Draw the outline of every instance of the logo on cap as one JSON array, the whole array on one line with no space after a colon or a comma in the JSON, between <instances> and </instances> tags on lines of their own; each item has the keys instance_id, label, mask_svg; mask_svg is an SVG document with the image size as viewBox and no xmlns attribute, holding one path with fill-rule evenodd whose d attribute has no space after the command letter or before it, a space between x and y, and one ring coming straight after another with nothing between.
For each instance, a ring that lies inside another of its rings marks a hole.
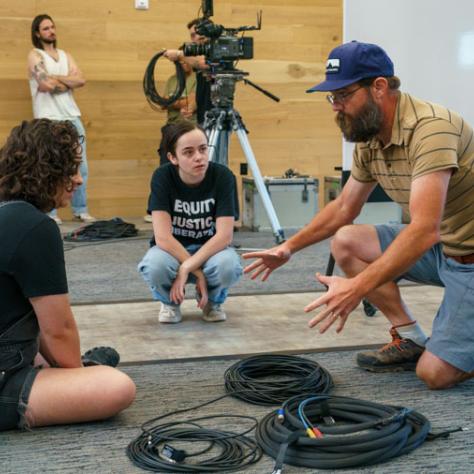
<instances>
[{"instance_id":1,"label":"logo on cap","mask_svg":"<svg viewBox=\"0 0 474 474\"><path fill-rule=\"evenodd\" d=\"M326 65L326 73L338 73L340 68L340 59L334 58L330 59L328 59Z\"/></svg>"}]
</instances>

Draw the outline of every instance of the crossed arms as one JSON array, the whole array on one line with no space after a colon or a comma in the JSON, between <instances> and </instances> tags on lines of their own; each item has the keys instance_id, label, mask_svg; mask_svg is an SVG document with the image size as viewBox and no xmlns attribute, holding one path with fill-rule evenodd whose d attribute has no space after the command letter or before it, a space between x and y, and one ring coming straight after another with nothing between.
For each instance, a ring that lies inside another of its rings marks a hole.
<instances>
[{"instance_id":1,"label":"crossed arms","mask_svg":"<svg viewBox=\"0 0 474 474\"><path fill-rule=\"evenodd\" d=\"M40 54L36 50L31 50L28 56L28 68L30 76L34 78L37 82L39 91L55 94L65 92L70 89L74 89L84 86L86 82L80 70L71 55L67 53L69 69L68 71L68 75L52 75L48 73L46 66Z\"/></svg>"}]
</instances>

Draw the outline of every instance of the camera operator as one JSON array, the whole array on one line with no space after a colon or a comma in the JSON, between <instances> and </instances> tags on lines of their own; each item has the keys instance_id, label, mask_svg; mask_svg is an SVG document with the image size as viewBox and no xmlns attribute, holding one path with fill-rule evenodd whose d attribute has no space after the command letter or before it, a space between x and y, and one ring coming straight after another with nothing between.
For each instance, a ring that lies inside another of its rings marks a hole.
<instances>
[{"instance_id":1,"label":"camera operator","mask_svg":"<svg viewBox=\"0 0 474 474\"><path fill-rule=\"evenodd\" d=\"M197 115L197 120L199 125L203 125L205 113L212 108L210 82L204 73L209 67L206 62L205 56L185 56L183 50L173 49L169 49L163 55L173 62L181 61L191 66L196 71L196 93ZM199 34L196 30L196 25L203 19L197 18L190 21L187 25L191 41L198 44L203 44L207 42L208 38ZM206 21L211 22L211 20Z\"/></svg>"}]
</instances>

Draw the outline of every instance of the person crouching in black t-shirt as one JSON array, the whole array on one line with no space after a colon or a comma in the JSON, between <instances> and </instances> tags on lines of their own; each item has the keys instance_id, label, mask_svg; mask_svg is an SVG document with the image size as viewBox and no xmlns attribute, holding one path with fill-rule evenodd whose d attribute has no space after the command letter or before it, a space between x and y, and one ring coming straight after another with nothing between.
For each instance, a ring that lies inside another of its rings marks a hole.
<instances>
[{"instance_id":1,"label":"person crouching in black t-shirt","mask_svg":"<svg viewBox=\"0 0 474 474\"><path fill-rule=\"evenodd\" d=\"M54 208L68 205L74 191L83 182L79 170L81 151L81 138L71 122L39 119L23 123L13 129L0 153L0 282L0 430L99 420L112 416L129 406L135 395L135 386L128 376L114 368L103 365L83 367L80 350L79 335L69 301L62 240L57 224L45 214Z\"/></svg>"},{"instance_id":2,"label":"person crouching in black t-shirt","mask_svg":"<svg viewBox=\"0 0 474 474\"><path fill-rule=\"evenodd\" d=\"M138 266L138 270L149 285L155 299L161 302L159 321L163 323L177 323L182 320L180 306L184 299L186 282L195 283L198 306L203 312L203 319L208 322L224 321L227 317L221 306L227 297L229 287L237 282L243 273L239 257L231 246L235 214L235 176L227 167L208 161L208 142L202 127L186 121L173 125L166 137L169 163L156 169L152 177L148 211L152 214L154 237L150 248Z\"/></svg>"}]
</instances>

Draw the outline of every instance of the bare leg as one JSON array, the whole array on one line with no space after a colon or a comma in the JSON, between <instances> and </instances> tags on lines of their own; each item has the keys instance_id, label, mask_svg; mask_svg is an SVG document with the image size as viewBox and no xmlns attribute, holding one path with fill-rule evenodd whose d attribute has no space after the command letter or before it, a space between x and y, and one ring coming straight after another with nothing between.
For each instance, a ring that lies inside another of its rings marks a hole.
<instances>
[{"instance_id":1,"label":"bare leg","mask_svg":"<svg viewBox=\"0 0 474 474\"><path fill-rule=\"evenodd\" d=\"M370 225L350 225L342 228L337 232L332 242L331 247L332 253L337 263L347 276L351 277L360 273L371 263L381 256L382 252L375 227ZM397 284L392 281L381 286L367 295L367 299L379 309L386 316L393 326L401 325L410 323L413 319L401 297L399 289Z\"/></svg>"},{"instance_id":2,"label":"bare leg","mask_svg":"<svg viewBox=\"0 0 474 474\"><path fill-rule=\"evenodd\" d=\"M54 368L46 368L40 371L34 381L29 398L26 416L29 426L43 426L57 424L66 424L104 419L113 416L129 406L135 398L135 386L131 379L125 374L116 369L105 366L94 366L90 367L72 369Z\"/></svg>"},{"instance_id":3,"label":"bare leg","mask_svg":"<svg viewBox=\"0 0 474 474\"><path fill-rule=\"evenodd\" d=\"M474 372L464 372L460 370L428 351L425 351L419 359L416 369L417 376L426 383L430 389L443 389L451 387L459 383L474 377Z\"/></svg>"}]
</instances>

